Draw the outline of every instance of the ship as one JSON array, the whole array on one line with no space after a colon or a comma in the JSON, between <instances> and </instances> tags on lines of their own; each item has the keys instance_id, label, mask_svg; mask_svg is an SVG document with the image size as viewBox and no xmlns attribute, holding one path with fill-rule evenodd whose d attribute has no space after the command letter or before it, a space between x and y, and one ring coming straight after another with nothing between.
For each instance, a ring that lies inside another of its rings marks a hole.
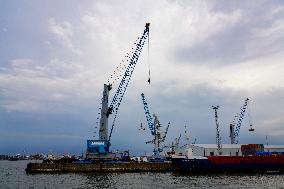
<instances>
[{"instance_id":1,"label":"ship","mask_svg":"<svg viewBox=\"0 0 284 189\"><path fill-rule=\"evenodd\" d=\"M217 155L209 156L194 156L192 150L189 146L184 156L172 156L172 169L173 173L188 174L215 174L219 173L223 174L242 173L284 173L284 153L279 153L263 152L263 144L249 144L245 145L242 145L242 156Z\"/></svg>"}]
</instances>

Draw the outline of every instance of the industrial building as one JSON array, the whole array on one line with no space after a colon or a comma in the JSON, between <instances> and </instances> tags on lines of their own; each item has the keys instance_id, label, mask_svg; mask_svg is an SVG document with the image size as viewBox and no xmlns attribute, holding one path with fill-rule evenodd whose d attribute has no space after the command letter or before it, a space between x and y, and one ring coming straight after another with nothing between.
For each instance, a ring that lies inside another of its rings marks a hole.
<instances>
[{"instance_id":1,"label":"industrial building","mask_svg":"<svg viewBox=\"0 0 284 189\"><path fill-rule=\"evenodd\" d=\"M198 156L209 156L218 155L218 148L216 144L191 144L190 147L192 148L193 154L193 155ZM243 155L241 149L242 144L222 144L222 155L235 156L241 156ZM284 153L284 145L264 145L264 152L279 153Z\"/></svg>"}]
</instances>

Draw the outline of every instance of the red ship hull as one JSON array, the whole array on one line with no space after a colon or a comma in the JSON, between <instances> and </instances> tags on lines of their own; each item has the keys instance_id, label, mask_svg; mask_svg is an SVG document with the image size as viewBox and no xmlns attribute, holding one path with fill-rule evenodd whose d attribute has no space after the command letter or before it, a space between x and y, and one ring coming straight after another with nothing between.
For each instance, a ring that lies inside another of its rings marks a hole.
<instances>
[{"instance_id":1,"label":"red ship hull","mask_svg":"<svg viewBox=\"0 0 284 189\"><path fill-rule=\"evenodd\" d=\"M225 173L256 173L279 172L284 172L284 156L275 156L271 155L267 156L258 156L210 156L205 159L196 159L180 158L172 159L172 164L173 172L180 173L192 174Z\"/></svg>"}]
</instances>

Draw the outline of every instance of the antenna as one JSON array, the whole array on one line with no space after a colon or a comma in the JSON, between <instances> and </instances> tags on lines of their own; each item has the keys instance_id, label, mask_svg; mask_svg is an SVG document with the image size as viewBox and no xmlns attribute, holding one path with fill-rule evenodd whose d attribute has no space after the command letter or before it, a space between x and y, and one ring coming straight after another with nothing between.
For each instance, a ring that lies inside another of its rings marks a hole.
<instances>
[{"instance_id":1,"label":"antenna","mask_svg":"<svg viewBox=\"0 0 284 189\"><path fill-rule=\"evenodd\" d=\"M268 147L268 136L266 134L266 144Z\"/></svg>"},{"instance_id":2,"label":"antenna","mask_svg":"<svg viewBox=\"0 0 284 189\"><path fill-rule=\"evenodd\" d=\"M187 146L189 143L189 138L190 140L189 135L189 133L187 131L187 127L185 124L184 129L185 127L184 133L186 144Z\"/></svg>"}]
</instances>

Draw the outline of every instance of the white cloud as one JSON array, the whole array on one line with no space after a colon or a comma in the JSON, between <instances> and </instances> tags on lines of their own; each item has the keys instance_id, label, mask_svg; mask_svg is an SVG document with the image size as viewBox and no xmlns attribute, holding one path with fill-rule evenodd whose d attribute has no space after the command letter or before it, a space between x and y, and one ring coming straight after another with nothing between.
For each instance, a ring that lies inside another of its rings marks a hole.
<instances>
[{"instance_id":1,"label":"white cloud","mask_svg":"<svg viewBox=\"0 0 284 189\"><path fill-rule=\"evenodd\" d=\"M2 96L0 105L9 111L15 110L20 111L49 111L50 107L58 103L62 103L62 105L72 104L74 105L80 102L80 98L87 98L96 96L96 91L92 89L92 86L97 86L93 77L94 72L96 71L88 69L77 63L68 63L55 59L50 60L47 64L43 65L37 63L30 59L15 59L11 61L11 66L6 73L0 75L0 88L4 90L1 91Z\"/></svg>"},{"instance_id":2,"label":"white cloud","mask_svg":"<svg viewBox=\"0 0 284 189\"><path fill-rule=\"evenodd\" d=\"M50 18L49 21L49 28L51 32L55 34L58 38L62 39L65 45L70 48L73 47L71 40L71 39L73 35L72 26L69 22L65 21L60 25L61 24L56 23L55 19L54 18Z\"/></svg>"},{"instance_id":3,"label":"white cloud","mask_svg":"<svg viewBox=\"0 0 284 189\"><path fill-rule=\"evenodd\" d=\"M202 124L207 128L212 126L203 121L210 119L205 110L214 103L221 103L232 112L233 107L239 109L239 101L250 94L258 105L254 114L265 114L260 108L266 106L268 101L274 104L273 110L282 113L283 101L277 99L282 95L275 95L276 99L261 99L261 95L267 97L272 93L283 88L283 56L281 51L283 32L283 24L282 7L276 8L254 6L253 3L241 4L236 8L228 2L228 8L217 2L223 11L212 9L217 3L212 1L150 1L94 1L92 6L87 6L71 17L65 15L59 18L48 18L48 30L52 35L40 40L49 48L43 56L38 51L36 46L33 50L35 54L34 58L13 59L8 66L0 66L0 106L10 111L77 111L79 107L95 106L99 104L103 86L109 75L132 46L133 43L142 32L146 22L150 22L150 47L151 85L147 85L148 74L147 55L147 45L144 49L132 77L123 101L124 113L120 111L121 120L125 120L124 129L119 132L128 131L128 127L137 121L125 119L131 111L136 107L140 108L136 116L143 111L139 94L143 91L148 95L154 110L159 110L158 114L164 115L160 120L169 119L176 120L180 125L183 120L193 120L193 131ZM270 115L260 122L264 128L267 122L281 124L282 120L276 120L276 116ZM177 52L183 51L185 56L181 58ZM277 50L270 50L277 45ZM114 85L112 93L117 89ZM197 59L190 57L198 55ZM200 124L197 119L202 118ZM201 106L206 106L200 111ZM90 116L90 121L95 118Z\"/></svg>"},{"instance_id":4,"label":"white cloud","mask_svg":"<svg viewBox=\"0 0 284 189\"><path fill-rule=\"evenodd\" d=\"M65 21L62 23L61 24L56 22L57 21L53 18L49 18L48 22L49 26L48 27L51 33L55 34L56 37L62 42L64 46L68 48L73 52L77 54L81 54L82 53L79 49L75 48L72 41L73 35L73 28L71 23L66 21Z\"/></svg>"},{"instance_id":5,"label":"white cloud","mask_svg":"<svg viewBox=\"0 0 284 189\"><path fill-rule=\"evenodd\" d=\"M282 33L284 30L284 19L278 19L273 22L272 21L271 27L263 28L256 28L253 30L253 34L258 37L268 37L273 38L273 40L283 36Z\"/></svg>"},{"instance_id":6,"label":"white cloud","mask_svg":"<svg viewBox=\"0 0 284 189\"><path fill-rule=\"evenodd\" d=\"M17 68L15 67L21 67L19 68L23 67L21 68L26 67L28 67L34 62L30 59L15 59L11 61L12 68L13 67Z\"/></svg>"},{"instance_id":7,"label":"white cloud","mask_svg":"<svg viewBox=\"0 0 284 189\"><path fill-rule=\"evenodd\" d=\"M222 67L210 63L196 64L188 62L181 64L178 59L174 59L176 49L182 48L185 46L192 48L201 43L211 45L211 39L220 34L232 31L243 25L252 21L257 21L268 19L272 19L270 14L266 14L257 20L252 16L248 18L250 9L242 9L242 7L225 12L219 11L211 11L215 4L211 2L205 1L180 2L174 1L158 1L154 2L146 1L144 4L130 3L123 7L119 3L111 3L111 7L108 2L96 2L91 10L82 15L81 19L83 30L87 39L91 39L83 45L100 53L89 56L92 59L97 61L96 65L89 64L94 70L97 65L102 72L102 78L109 74L114 67L107 63L118 64L120 60L133 41L140 33L146 21L151 21L150 32L150 57L152 77L153 84L165 86L164 90L166 95L171 95L173 91L180 92L189 91L193 85L200 84L205 84L217 89L223 90L244 91L253 95L260 94L268 88L279 87L283 87L280 82L283 78L281 71L283 67L280 62L284 57L280 54L269 54L265 56L239 62L233 65L229 62ZM135 87L142 90L155 91L155 89L149 89L144 85L147 78L147 52L144 48L142 55L134 73L131 83L135 83ZM277 33L281 30L280 21L276 22L269 27L262 27L252 26L251 31L257 31L253 28L259 28L256 34L261 35L261 31ZM248 45L247 53L259 50L254 45L254 38L248 38L248 41L241 41L241 43L245 42L244 46ZM236 44L232 38L232 44L228 43L226 48L233 48ZM226 51L220 51L216 56L226 56ZM277 12L273 9L273 15L279 14L283 10L279 8ZM133 97L133 101L136 97L129 89L128 95ZM71 32L66 32L71 37L76 38ZM231 62L235 62L234 58L238 60L239 57L232 57ZM235 35L243 35L236 32ZM69 28L67 24L64 28Z\"/></svg>"}]
</instances>

